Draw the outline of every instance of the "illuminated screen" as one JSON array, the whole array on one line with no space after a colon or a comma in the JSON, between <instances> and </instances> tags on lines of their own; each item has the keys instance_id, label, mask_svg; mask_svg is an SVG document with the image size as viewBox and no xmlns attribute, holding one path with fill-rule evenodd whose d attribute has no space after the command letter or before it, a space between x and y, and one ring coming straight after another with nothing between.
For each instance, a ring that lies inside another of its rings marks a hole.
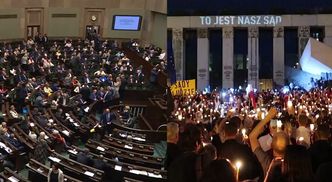
<instances>
[{"instance_id":1,"label":"illuminated screen","mask_svg":"<svg viewBox=\"0 0 332 182\"><path fill-rule=\"evenodd\" d=\"M133 31L138 31L140 30L141 22L142 17L137 15L115 15L113 18L113 30Z\"/></svg>"}]
</instances>

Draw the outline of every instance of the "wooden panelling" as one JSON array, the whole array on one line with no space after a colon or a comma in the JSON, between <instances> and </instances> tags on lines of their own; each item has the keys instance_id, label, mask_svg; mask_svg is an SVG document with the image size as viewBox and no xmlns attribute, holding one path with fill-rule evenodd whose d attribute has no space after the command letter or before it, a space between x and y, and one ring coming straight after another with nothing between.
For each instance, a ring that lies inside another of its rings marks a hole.
<instances>
[{"instance_id":1,"label":"wooden panelling","mask_svg":"<svg viewBox=\"0 0 332 182\"><path fill-rule=\"evenodd\" d=\"M42 8L37 8L39 9L35 8L37 9L26 9L26 14L25 12L26 18L26 25L42 25L43 23L43 18L44 14L43 14L44 12Z\"/></svg>"},{"instance_id":2,"label":"wooden panelling","mask_svg":"<svg viewBox=\"0 0 332 182\"><path fill-rule=\"evenodd\" d=\"M17 18L17 14L10 14L6 15L0 15L0 19L6 19Z\"/></svg>"},{"instance_id":3,"label":"wooden panelling","mask_svg":"<svg viewBox=\"0 0 332 182\"><path fill-rule=\"evenodd\" d=\"M76 18L77 16L77 14L52 14L52 18Z\"/></svg>"}]
</instances>

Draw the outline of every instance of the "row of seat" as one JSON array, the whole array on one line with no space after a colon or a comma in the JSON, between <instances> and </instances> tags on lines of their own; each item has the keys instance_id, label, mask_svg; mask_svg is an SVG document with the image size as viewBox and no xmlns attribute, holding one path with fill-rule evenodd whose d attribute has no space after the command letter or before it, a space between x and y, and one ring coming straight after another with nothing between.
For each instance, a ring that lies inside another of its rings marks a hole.
<instances>
[{"instance_id":1,"label":"row of seat","mask_svg":"<svg viewBox=\"0 0 332 182\"><path fill-rule=\"evenodd\" d=\"M56 162L59 164L66 175L74 177L71 181L80 181L74 179L81 179L83 182L87 176L90 180L95 181L101 181L103 176L103 171L87 166L70 159L68 159L63 156L62 155L55 152L50 151L51 155L50 154L49 160L52 162ZM30 159L29 164L28 162L27 166L29 169L29 179L33 181L35 181L33 179L38 179L38 177L36 178L36 174L34 173L38 172L41 173L41 169L37 169L41 168L44 174L45 178L47 174L49 169L45 165L44 167L38 164L34 159ZM33 140L25 133L19 128L18 124L14 124L15 130L18 135L23 136L28 144L28 145L35 146L37 142ZM47 136L48 138L52 137L50 134ZM31 166L40 166L38 167L39 168L34 167Z\"/></svg>"},{"instance_id":2,"label":"row of seat","mask_svg":"<svg viewBox=\"0 0 332 182\"><path fill-rule=\"evenodd\" d=\"M156 169L161 169L163 166L163 159L161 158L157 158L147 155L141 154L126 150L117 148L103 144L99 142L92 140L88 140L87 144L86 142L86 147L92 152L97 154L100 155L100 154L110 158L115 158L115 157L119 158L120 161L125 162L132 163L137 165L146 166Z\"/></svg>"},{"instance_id":3,"label":"row of seat","mask_svg":"<svg viewBox=\"0 0 332 182\"><path fill-rule=\"evenodd\" d=\"M109 160L108 163L113 164L114 170L119 169L118 164L122 164L123 170L128 169L126 176L133 174L132 178L124 179L128 181L132 181L150 179L166 179L166 171L161 170L162 164L162 158L155 159L152 157L153 153L153 142L146 141L144 132L138 132L139 130L134 129L130 132L127 127L126 131L119 125L111 127L116 131L109 136L106 136L102 141L106 144L101 144L95 141L91 140L88 141L87 146L91 151L95 151L94 155L103 154L101 148L107 149L107 152L112 150L108 150L110 147L114 152L104 156ZM51 155L50 160L54 162L58 161L65 173L78 179L85 173L85 177L93 173L93 176L90 176L91 180L96 181L101 181L103 176L102 173L97 173L100 175L95 175L95 173L89 171L94 171L97 169L91 168L86 168L89 167L72 160L70 160L65 158L59 154L53 152ZM20 128L18 123L12 125L11 130L20 141L26 145L29 149L33 150L36 143ZM43 110L44 114L47 114L48 119L52 119L54 124L52 126L60 131L63 136L69 133L74 137L75 132L64 125L63 121L59 121L50 110ZM31 113L29 112L30 119L40 131L45 131L48 141L51 142L50 138L52 137L51 133L40 126ZM75 120L75 121L80 122L71 111L69 116ZM92 123L98 122L93 118L89 117ZM121 159L118 161L109 159L111 157ZM126 159L121 162L122 157ZM133 138L130 142L128 138ZM123 138L126 132L126 138ZM29 164L34 162L30 160ZM61 132L65 130L68 132ZM142 167L147 166L149 167Z\"/></svg>"},{"instance_id":4,"label":"row of seat","mask_svg":"<svg viewBox=\"0 0 332 182\"><path fill-rule=\"evenodd\" d=\"M55 152L51 152L51 156L50 154L49 159L51 162L55 162L59 164L64 173L68 175L84 181L87 179L91 181L102 181L104 175L104 171L99 170L95 168L79 163L71 159L66 158L60 154L59 154Z\"/></svg>"},{"instance_id":5,"label":"row of seat","mask_svg":"<svg viewBox=\"0 0 332 182\"><path fill-rule=\"evenodd\" d=\"M26 182L30 182L32 181L23 178L17 174L17 173L6 167L5 167L4 171L1 173L0 174L0 178L4 181L8 181L12 182L15 181Z\"/></svg>"},{"instance_id":6,"label":"row of seat","mask_svg":"<svg viewBox=\"0 0 332 182\"><path fill-rule=\"evenodd\" d=\"M147 155L153 155L154 151L154 147L151 145L141 144L137 144L137 143L125 140L116 138L112 136L112 134L108 135L110 136L105 135L104 139L101 141L105 142L105 144L115 147L119 148L128 149L131 151L144 154Z\"/></svg>"},{"instance_id":7,"label":"row of seat","mask_svg":"<svg viewBox=\"0 0 332 182\"><path fill-rule=\"evenodd\" d=\"M28 175L30 180L33 181L47 181L47 176L49 172L50 168L43 164L31 158L28 164L25 164L29 171ZM67 182L82 182L82 181L71 177L65 174L64 175L64 180Z\"/></svg>"},{"instance_id":8,"label":"row of seat","mask_svg":"<svg viewBox=\"0 0 332 182\"><path fill-rule=\"evenodd\" d=\"M136 165L132 163L123 162L119 161L117 157L115 158L105 156L102 158L106 163L106 167L105 171L107 171L106 177L112 178L111 180L117 181L120 177L120 179L124 179L131 182L132 180L133 182L140 181L166 181L167 176L167 172L163 170L160 170L142 166ZM68 150L70 158L74 160L76 160L79 152L82 152L82 149L81 149L77 147L76 146L74 150ZM91 151L89 155L94 159L100 158L100 155ZM97 150L99 149L94 148Z\"/></svg>"}]
</instances>

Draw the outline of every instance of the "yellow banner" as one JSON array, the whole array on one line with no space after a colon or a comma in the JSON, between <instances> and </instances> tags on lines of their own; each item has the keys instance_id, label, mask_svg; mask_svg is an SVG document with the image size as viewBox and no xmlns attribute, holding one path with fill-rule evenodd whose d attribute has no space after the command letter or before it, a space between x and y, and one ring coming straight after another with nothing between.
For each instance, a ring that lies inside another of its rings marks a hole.
<instances>
[{"instance_id":1,"label":"yellow banner","mask_svg":"<svg viewBox=\"0 0 332 182\"><path fill-rule=\"evenodd\" d=\"M173 96L178 95L194 95L196 91L196 82L193 78L193 80L182 80L178 81L174 84L171 87L171 91Z\"/></svg>"}]
</instances>

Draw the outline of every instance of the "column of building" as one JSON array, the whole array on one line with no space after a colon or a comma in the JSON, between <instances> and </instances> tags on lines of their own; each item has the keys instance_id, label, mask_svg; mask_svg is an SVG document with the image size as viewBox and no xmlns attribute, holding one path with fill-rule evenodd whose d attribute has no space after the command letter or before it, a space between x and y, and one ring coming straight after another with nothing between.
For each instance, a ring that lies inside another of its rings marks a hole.
<instances>
[{"instance_id":1,"label":"column of building","mask_svg":"<svg viewBox=\"0 0 332 182\"><path fill-rule=\"evenodd\" d=\"M233 27L226 27L222 29L222 33L223 37L222 42L222 74L223 72L222 79L222 87L225 88L233 88L234 84L234 66L233 68L234 62L234 38Z\"/></svg>"},{"instance_id":2,"label":"column of building","mask_svg":"<svg viewBox=\"0 0 332 182\"><path fill-rule=\"evenodd\" d=\"M209 85L209 47L208 30L206 29L198 29L197 46L197 90L202 91Z\"/></svg>"},{"instance_id":3,"label":"column of building","mask_svg":"<svg viewBox=\"0 0 332 182\"><path fill-rule=\"evenodd\" d=\"M184 78L184 48L183 33L183 29L181 28L176 28L172 29L172 44L174 56L174 61L175 65L176 75L177 80L183 80Z\"/></svg>"},{"instance_id":4,"label":"column of building","mask_svg":"<svg viewBox=\"0 0 332 182\"><path fill-rule=\"evenodd\" d=\"M284 86L284 75L285 74L284 69L284 27L274 27L273 32L273 76L273 80L276 85Z\"/></svg>"},{"instance_id":5,"label":"column of building","mask_svg":"<svg viewBox=\"0 0 332 182\"><path fill-rule=\"evenodd\" d=\"M249 84L254 88L258 89L259 87L259 41L258 36L259 30L258 32L258 27L249 27L248 30L248 57L247 61L248 73L248 84Z\"/></svg>"},{"instance_id":6,"label":"column of building","mask_svg":"<svg viewBox=\"0 0 332 182\"><path fill-rule=\"evenodd\" d=\"M310 35L310 27L308 26L299 26L298 29L298 45L299 51L298 55L299 55L298 59L300 60L301 56L306 45L309 39Z\"/></svg>"}]
</instances>

